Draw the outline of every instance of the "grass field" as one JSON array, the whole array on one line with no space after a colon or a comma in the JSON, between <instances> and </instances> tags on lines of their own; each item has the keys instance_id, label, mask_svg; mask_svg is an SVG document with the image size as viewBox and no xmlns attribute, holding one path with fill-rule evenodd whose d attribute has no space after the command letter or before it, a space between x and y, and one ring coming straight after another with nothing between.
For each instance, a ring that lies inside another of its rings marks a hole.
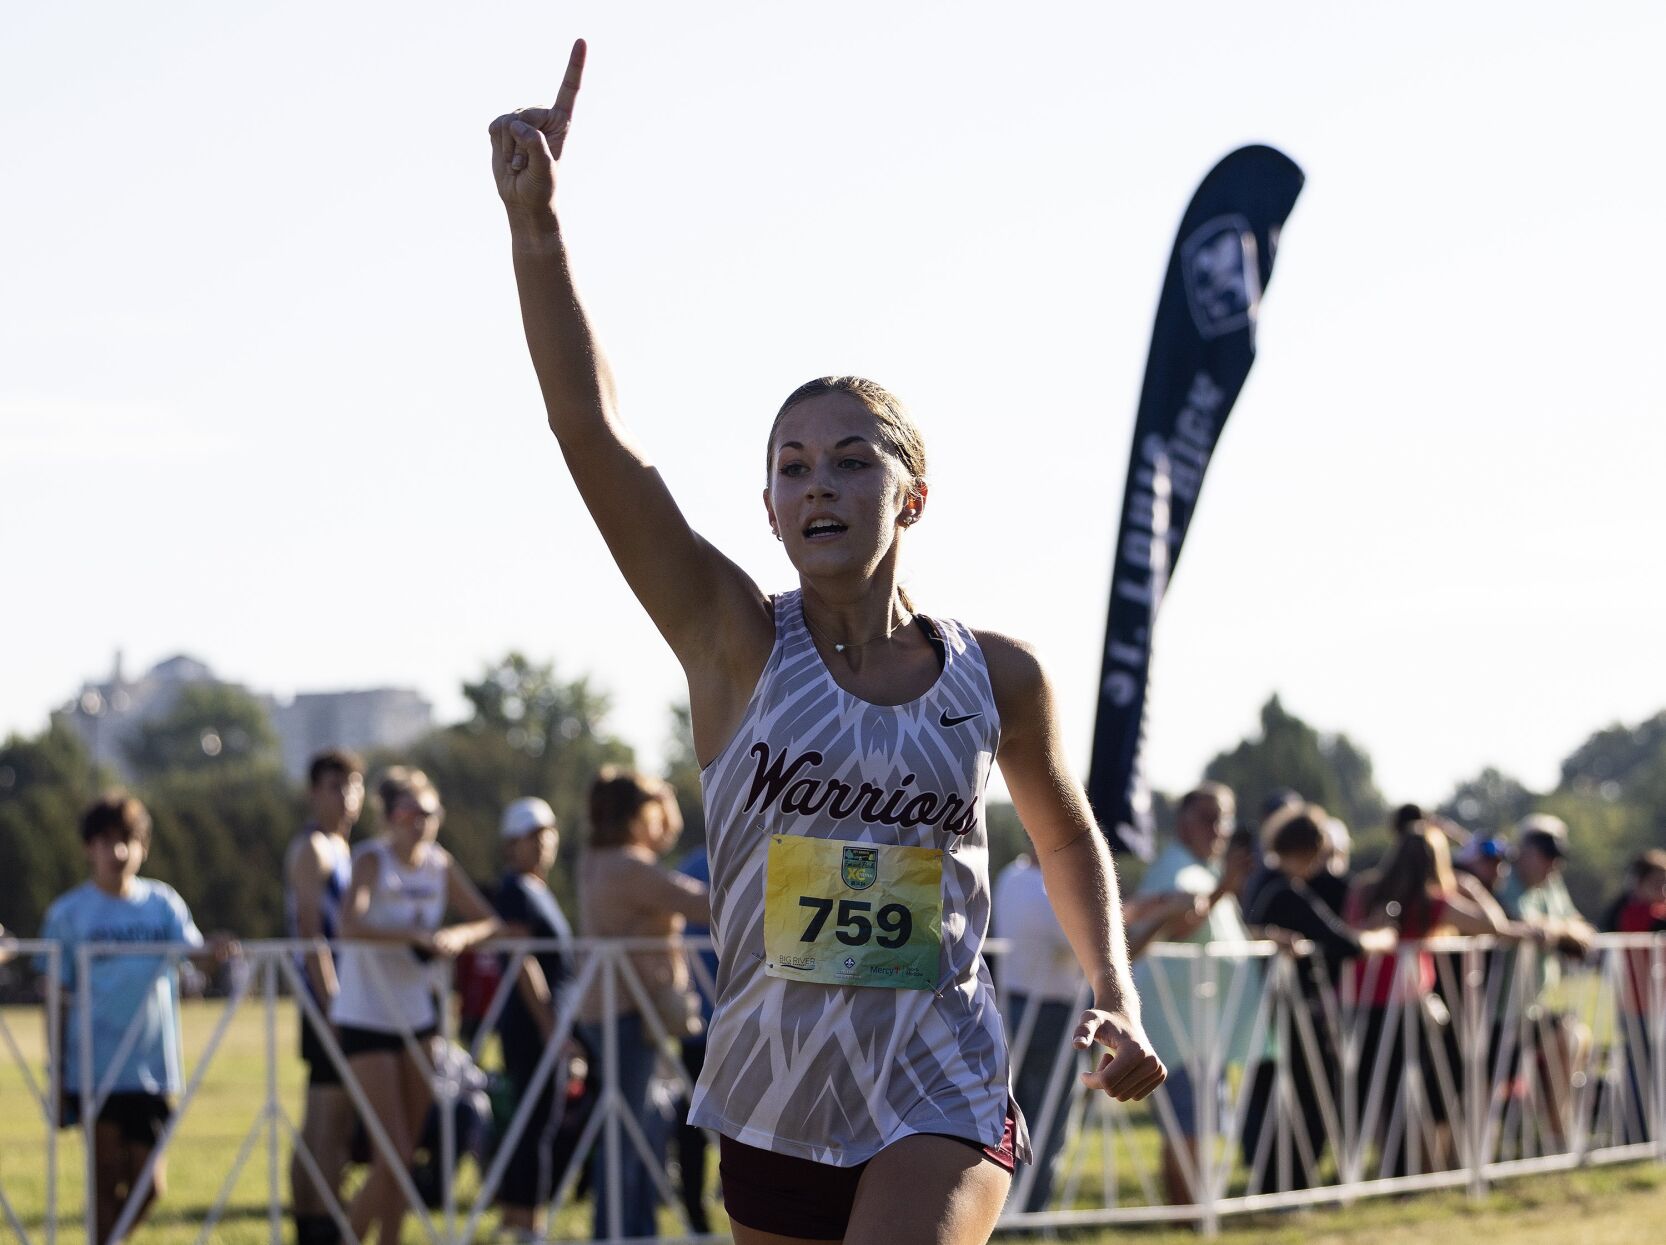
<instances>
[{"instance_id":1,"label":"grass field","mask_svg":"<svg viewBox=\"0 0 1666 1245\"><path fill-rule=\"evenodd\" d=\"M1518 1180L1497 1187L1481 1202L1456 1193L1367 1200L1348 1208L1227 1219L1219 1239L1231 1243L1267 1242L1401 1245L1496 1234L1516 1245L1602 1245L1666 1239L1666 1167L1645 1164ZM265 1035L260 1001L250 1000L236 1017L170 1152L168 1193L136 1241L180 1245L196 1240L265 1101ZM0 1044L0 1188L32 1239L39 1239L46 1200L47 1126L30 1102L17 1066ZM237 1245L269 1241L267 1135L262 1131L229 1190L226 1212L207 1239ZM60 1242L80 1243L84 1187L80 1133L58 1132ZM277 1010L278 1094L291 1119L299 1116L303 1066L287 1054L295 1049L295 1012L284 1002ZM1156 1145L1151 1129L1141 1126L1118 1142L1118 1197L1131 1205L1144 1200L1131 1169L1149 1165ZM42 1076L42 1031L39 1011L12 1007L0 1015L37 1077ZM1069 1238L1085 1242L1128 1240L1154 1245L1198 1239L1190 1228L1142 1228L1080 1231ZM193 1066L222 1010L219 1004L189 1003L184 1010L187 1063ZM580 1240L588 1235L587 1206L565 1208L555 1225L558 1236ZM477 1179L471 1163L459 1178L459 1201L472 1198ZM280 1191L286 1190L287 1148L277 1156ZM1097 1139L1089 1137L1087 1162L1098 1169ZM1083 1204L1099 1190L1096 1176L1084 1183ZM15 1236L0 1214L0 1241ZM425 1239L413 1224L406 1229L408 1242ZM671 1233L674 1221L667 1212L663 1228Z\"/></svg>"}]
</instances>

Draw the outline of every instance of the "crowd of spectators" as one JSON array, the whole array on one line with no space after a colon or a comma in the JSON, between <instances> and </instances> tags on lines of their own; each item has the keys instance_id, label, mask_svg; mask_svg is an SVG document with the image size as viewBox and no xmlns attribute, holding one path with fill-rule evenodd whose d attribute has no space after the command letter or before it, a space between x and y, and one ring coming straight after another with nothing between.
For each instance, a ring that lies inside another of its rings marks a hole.
<instances>
[{"instance_id":1,"label":"crowd of spectators","mask_svg":"<svg viewBox=\"0 0 1666 1245\"><path fill-rule=\"evenodd\" d=\"M497 1192L503 1230L515 1239L542 1239L546 1211L601 1082L613 1083L629 1118L612 1181L599 1143L586 1173L598 1237L607 1233L612 1187L626 1235L653 1235L657 1198L648 1164L681 1173L683 1207L694 1231L708 1231L705 1140L671 1087L698 1076L711 1000L678 940L710 919L703 849L667 868L683 826L667 785L620 769L599 773L590 792L588 838L576 869L580 935L650 940L627 954L628 974L596 973L576 998L573 928L547 883L561 844L552 807L534 795L515 800L501 814L502 875L485 898L441 844L441 794L421 771L395 767L378 778L379 832L352 840L366 802L365 767L352 754L332 750L315 757L308 774L309 816L285 854L286 911L307 1076L304 1116L290 1176L297 1245L330 1245L348 1224L358 1238L397 1241L408 1203L400 1168L410 1169L433 1127L434 1070L459 1056L442 1042L437 1004L460 957L495 939L537 939L535 952L484 947L471 958L504 984L495 1012L498 1113L527 1105ZM1199 1197L1203 1137L1225 1129L1231 1085L1243 1084L1241 1152L1252 1169L1266 1166L1281 1065L1305 1143L1284 1156L1280 1188L1315 1184L1326 1155L1326 1107L1342 1095L1344 1051L1355 1055L1356 1117L1378 1151L1379 1175L1401 1174L1415 1128L1425 1169L1453 1161L1449 1124L1471 1071L1452 1016L1465 979L1455 952L1422 941L1447 933L1490 935L1485 976L1499 1005L1484 1043L1489 1094L1508 1095L1536 1081L1547 1133L1566 1128L1573 1089L1591 1057L1591 1033L1554 999L1563 966L1589 957L1596 929L1575 907L1560 874L1571 847L1567 825L1543 813L1524 818L1508 839L1474 834L1413 804L1393 812L1391 848L1370 870L1353 871L1348 828L1292 790L1272 793L1251 826L1237 826L1235 793L1207 782L1179 801L1173 836L1125 905L1146 1029L1170 1076L1160 1095L1163 1193L1176 1204ZM178 977L163 951L94 956L90 992L77 991L75 947L84 943L180 944L196 958L224 961L238 953L230 937L204 938L177 892L142 874L151 822L139 800L118 791L95 801L81 821L89 877L50 906L41 936L60 943L62 1124L76 1124L89 1068L95 1092L93 1184L101 1240L125 1217L134 1228L166 1187L159 1146L180 1090ZM1036 1173L1013 1187L1025 1211L1049 1206L1078 1084L1070 1036L1084 987L1033 860L1021 856L999 875L993 893L994 933L1012 945L995 966L1013 1058L1013 1095L1035 1134ZM1620 1113L1647 1132L1647 1067L1666 1003L1647 948L1623 951L1617 1040L1631 1051ZM1666 851L1637 856L1599 924L1606 932L1666 932ZM1249 947L1270 939L1290 961L1292 1001L1283 1051L1267 1025L1253 1048L1259 989L1231 989L1233 973L1273 971ZM367 1174L343 1200L357 1130ZM1416 1121L1401 1081L1413 1068L1420 1084ZM376 1115L366 1129L343 1073ZM1338 999L1354 1024L1338 1028Z\"/></svg>"},{"instance_id":2,"label":"crowd of spectators","mask_svg":"<svg viewBox=\"0 0 1666 1245\"><path fill-rule=\"evenodd\" d=\"M1413 803L1395 809L1389 821L1390 847L1371 869L1353 869L1349 829L1290 789L1268 795L1253 826L1236 825L1234 792L1206 782L1179 801L1173 835L1125 905L1131 948L1146 952L1136 969L1145 1025L1170 1077L1155 1099L1164 1122L1161 1177L1170 1203L1191 1203L1202 1195L1200 1135L1223 1135L1236 1114L1242 1158L1252 1173L1278 1168L1262 1187L1304 1188L1318 1181L1345 1092L1352 1088L1351 1116L1376 1156L1370 1174L1387 1177L1451 1166L1457 1156L1451 1128L1478 1065L1486 1107L1513 1102L1548 1142L1564 1141L1572 1122L1576 1088L1592 1079L1591 1027L1557 990L1566 966L1590 963L1596 929L1572 901L1561 874L1571 848L1568 826L1550 814L1528 815L1505 838L1474 833ZM1616 1041L1626 1044L1624 1101L1609 1104L1619 1131L1634 1142L1649 1138L1648 1072L1666 1004L1666 986L1653 975L1653 950L1626 950ZM1634 860L1600 925L1604 931L1650 934L1666 931L1666 851L1647 851ZM1027 895L1030 870L1021 859L995 885L996 934L1037 941L1045 909ZM1257 1047L1256 1007L1270 966L1247 950L1252 940L1270 941L1291 964L1293 993L1283 1037L1263 1018ZM1038 982L1054 1000L1069 996L1074 981L1045 974L1032 952L1020 952L1009 963L1009 1031L1021 1029ZM1030 1120L1064 1113L1045 1094L1072 1095L1074 1077L1044 1079L1037 1058L1020 1044L1014 1072L1015 1094ZM1282 1067L1288 1076L1287 1111L1300 1138L1273 1164L1273 1117ZM1491 1022L1466 1050L1458 1017L1466 984L1482 992ZM1038 1148L1041 1167L1024 1210L1044 1206L1058 1141L1050 1132ZM1429 940L1450 934L1483 935L1479 979L1465 971L1462 952ZM1257 989L1233 988L1245 972L1257 974ZM1051 1039L1038 1023L1022 1037ZM1345 1085L1345 1056L1356 1070Z\"/></svg>"},{"instance_id":3,"label":"crowd of spectators","mask_svg":"<svg viewBox=\"0 0 1666 1245\"><path fill-rule=\"evenodd\" d=\"M308 817L287 848L284 863L286 931L293 940L300 1056L307 1070L303 1117L288 1177L297 1245L333 1245L351 1233L361 1241L398 1242L414 1173L435 1131L434 1080L474 1074L467 1050L442 1038L441 1004L461 963L474 978L505 983L494 1011L499 1068L492 1097L499 1124L523 1115L497 1190L501 1229L511 1239L544 1240L546 1209L573 1155L575 1138L603 1080L614 1080L631 1121L618 1175L626 1234L653 1235L655 1199L646 1164L664 1164L677 1110L654 1077L668 1034L696 1074L706 999L696 988L678 940L687 922L710 917L700 866L676 873L663 865L683 828L676 802L665 783L623 770L603 770L590 789L589 838L578 867L580 935L655 939L659 946L629 954L628 970L574 998L573 928L546 881L559 851L559 830L550 804L533 795L504 808L500 825L503 871L488 900L439 841L445 814L440 793L424 772L393 766L377 781L378 832L352 839L366 801L365 766L348 751L330 750L315 757L308 770ZM98 1239L135 1230L167 1188L163 1142L181 1092L178 950L206 960L233 961L240 949L228 935L205 939L177 891L142 874L151 822L140 800L119 790L97 800L81 818L89 878L51 905L40 937L57 942L63 1013L51 1058L61 1073L61 1126L75 1125L84 1100L94 1102L94 1188ZM705 1220L705 1150L683 1137L685 1205ZM607 1234L609 1180L600 1144L587 1174L599 1236ZM78 946L153 943L154 952L102 946L92 959L90 990L77 989ZM503 939L535 940L533 951L482 946ZM366 1170L356 1185L347 1178L356 1159ZM569 1034L550 1052L562 1015ZM90 1054L81 1050L84 1027L92 1033Z\"/></svg>"}]
</instances>

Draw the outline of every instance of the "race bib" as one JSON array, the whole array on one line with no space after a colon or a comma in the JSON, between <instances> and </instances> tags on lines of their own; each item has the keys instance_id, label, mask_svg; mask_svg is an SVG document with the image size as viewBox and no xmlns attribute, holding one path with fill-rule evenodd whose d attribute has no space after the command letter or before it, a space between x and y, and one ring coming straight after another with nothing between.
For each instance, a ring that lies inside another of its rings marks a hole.
<instances>
[{"instance_id":1,"label":"race bib","mask_svg":"<svg viewBox=\"0 0 1666 1245\"><path fill-rule=\"evenodd\" d=\"M822 839L775 834L769 845L765 921L766 972L775 977L836 985L929 990L936 986L940 963L942 850Z\"/></svg>"}]
</instances>

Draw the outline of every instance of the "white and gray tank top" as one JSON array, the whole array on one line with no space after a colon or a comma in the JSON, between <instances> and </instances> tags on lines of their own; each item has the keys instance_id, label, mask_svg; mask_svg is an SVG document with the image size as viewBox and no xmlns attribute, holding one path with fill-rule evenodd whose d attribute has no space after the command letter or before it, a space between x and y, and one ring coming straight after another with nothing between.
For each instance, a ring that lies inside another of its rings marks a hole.
<instances>
[{"instance_id":1,"label":"white and gray tank top","mask_svg":"<svg viewBox=\"0 0 1666 1245\"><path fill-rule=\"evenodd\" d=\"M448 961L422 958L410 945L357 945L338 946L336 957L339 990L330 1008L330 1019L338 1025L390 1033L406 1030L421 1032L438 1024L435 995ZM369 926L386 930L415 928L430 932L439 929L446 911L449 856L438 844L429 843L421 864L403 865L383 838L362 842L352 850L353 861L370 854L378 858L378 874L363 921Z\"/></svg>"},{"instance_id":2,"label":"white and gray tank top","mask_svg":"<svg viewBox=\"0 0 1666 1245\"><path fill-rule=\"evenodd\" d=\"M706 1059L693 1099L691 1121L752 1146L840 1166L860 1164L900 1137L923 1133L951 1135L993 1146L1001 1141L1009 1099L1004 1035L982 949L991 912L984 792L997 749L1000 725L984 655L970 629L950 620L933 620L943 643L944 668L929 691L907 704L883 707L859 699L836 684L804 623L800 591L775 597L775 644L736 734L702 774L711 873L712 933L721 959ZM769 844L774 834L942 850L942 940L936 989L893 989L796 981L765 973L764 920Z\"/></svg>"}]
</instances>

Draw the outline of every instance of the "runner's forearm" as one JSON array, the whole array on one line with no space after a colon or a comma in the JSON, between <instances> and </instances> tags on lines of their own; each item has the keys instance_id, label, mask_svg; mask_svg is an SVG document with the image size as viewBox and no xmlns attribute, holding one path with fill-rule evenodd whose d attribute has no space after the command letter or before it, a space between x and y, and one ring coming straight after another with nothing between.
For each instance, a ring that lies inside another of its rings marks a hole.
<instances>
[{"instance_id":1,"label":"runner's forearm","mask_svg":"<svg viewBox=\"0 0 1666 1245\"><path fill-rule=\"evenodd\" d=\"M550 427L565 448L582 443L587 437L606 433L611 427L615 401L612 377L574 285L560 228L552 215L540 221L512 221L512 251L526 339L546 407Z\"/></svg>"},{"instance_id":2,"label":"runner's forearm","mask_svg":"<svg viewBox=\"0 0 1666 1245\"><path fill-rule=\"evenodd\" d=\"M1096 830L1089 830L1056 851L1038 854L1047 894L1093 991L1096 1007L1139 1021L1140 1002L1132 981L1117 882L1107 846Z\"/></svg>"}]
</instances>

